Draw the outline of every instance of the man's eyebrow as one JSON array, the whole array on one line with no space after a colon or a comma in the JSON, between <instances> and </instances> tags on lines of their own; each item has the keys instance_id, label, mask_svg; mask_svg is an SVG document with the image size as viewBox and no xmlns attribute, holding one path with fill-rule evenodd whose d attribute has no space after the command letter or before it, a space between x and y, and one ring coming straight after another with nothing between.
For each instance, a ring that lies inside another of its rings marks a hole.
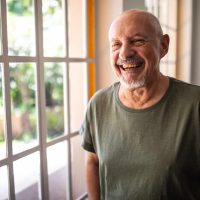
<instances>
[{"instance_id":1,"label":"man's eyebrow","mask_svg":"<svg viewBox=\"0 0 200 200\"><path fill-rule=\"evenodd\" d=\"M113 38L112 37L111 42L114 42L121 41L117 38Z\"/></svg>"},{"instance_id":2,"label":"man's eyebrow","mask_svg":"<svg viewBox=\"0 0 200 200\"><path fill-rule=\"evenodd\" d=\"M138 37L139 39L139 37L144 39L148 39L149 38L148 35L147 35L143 33L136 33L136 34L128 36L127 36L126 40L131 40ZM115 42L120 42L120 39L118 38L111 38L110 42L112 43Z\"/></svg>"},{"instance_id":3,"label":"man's eyebrow","mask_svg":"<svg viewBox=\"0 0 200 200\"><path fill-rule=\"evenodd\" d=\"M148 36L146 34L142 33L137 33L127 38L133 38L137 37L148 38Z\"/></svg>"}]
</instances>

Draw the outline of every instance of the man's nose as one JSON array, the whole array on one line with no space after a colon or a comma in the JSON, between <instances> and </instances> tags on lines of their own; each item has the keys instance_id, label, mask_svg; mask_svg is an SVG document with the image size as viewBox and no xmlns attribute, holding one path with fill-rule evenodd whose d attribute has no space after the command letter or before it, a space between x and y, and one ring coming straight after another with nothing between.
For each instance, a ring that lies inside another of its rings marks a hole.
<instances>
[{"instance_id":1,"label":"man's nose","mask_svg":"<svg viewBox=\"0 0 200 200\"><path fill-rule=\"evenodd\" d=\"M125 60L132 57L135 53L135 50L130 47L129 45L125 44L123 45L121 46L123 47L121 47L119 55L120 59Z\"/></svg>"}]
</instances>

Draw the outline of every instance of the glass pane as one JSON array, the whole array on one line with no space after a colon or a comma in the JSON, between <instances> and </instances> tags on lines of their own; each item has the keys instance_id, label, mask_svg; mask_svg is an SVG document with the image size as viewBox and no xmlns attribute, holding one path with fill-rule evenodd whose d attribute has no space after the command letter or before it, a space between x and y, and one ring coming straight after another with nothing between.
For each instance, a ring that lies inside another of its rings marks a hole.
<instances>
[{"instance_id":1,"label":"glass pane","mask_svg":"<svg viewBox=\"0 0 200 200\"><path fill-rule=\"evenodd\" d=\"M34 1L32 0L21 1L11 0L7 0L7 13L8 39L8 43L9 55L30 56L34 56L35 54L35 32L34 11Z\"/></svg>"},{"instance_id":2,"label":"glass pane","mask_svg":"<svg viewBox=\"0 0 200 200\"><path fill-rule=\"evenodd\" d=\"M69 45L69 57L85 57L86 55L86 32L85 21L86 17L83 8L85 8L84 1L82 0L68 0L68 16L69 14L68 23L68 33L69 41L68 39Z\"/></svg>"},{"instance_id":3,"label":"glass pane","mask_svg":"<svg viewBox=\"0 0 200 200\"><path fill-rule=\"evenodd\" d=\"M2 159L6 157L6 143L5 139L4 124L4 114L3 99L2 83L2 65L0 62L0 159Z\"/></svg>"},{"instance_id":4,"label":"glass pane","mask_svg":"<svg viewBox=\"0 0 200 200\"><path fill-rule=\"evenodd\" d=\"M50 200L55 200L57 199L62 200L66 200L67 198L66 184L67 176L67 143L65 142L61 142L49 147L48 146L47 152L48 166L49 180L49 184Z\"/></svg>"},{"instance_id":5,"label":"glass pane","mask_svg":"<svg viewBox=\"0 0 200 200\"><path fill-rule=\"evenodd\" d=\"M64 64L60 63L45 63L45 73L44 71L45 76L45 80L46 100L46 116L47 124L48 136L48 140L50 140L63 134L64 134L64 118L63 97L63 72Z\"/></svg>"},{"instance_id":6,"label":"glass pane","mask_svg":"<svg viewBox=\"0 0 200 200\"><path fill-rule=\"evenodd\" d=\"M25 157L18 160L14 162L14 178L15 184L16 200L30 199L31 200L39 200L41 196L39 188L40 172L39 153L37 152Z\"/></svg>"},{"instance_id":7,"label":"glass pane","mask_svg":"<svg viewBox=\"0 0 200 200\"><path fill-rule=\"evenodd\" d=\"M0 18L0 55L2 55L2 22L1 17ZM1 0L0 2L0 16L1 16Z\"/></svg>"},{"instance_id":8,"label":"glass pane","mask_svg":"<svg viewBox=\"0 0 200 200\"><path fill-rule=\"evenodd\" d=\"M72 181L73 187L72 185L73 193L73 199L77 199L80 196L86 192L86 185L85 162L85 156L84 151L81 147L81 143L80 136L77 136L71 139L71 144L72 162Z\"/></svg>"},{"instance_id":9,"label":"glass pane","mask_svg":"<svg viewBox=\"0 0 200 200\"><path fill-rule=\"evenodd\" d=\"M11 63L10 66L10 88L12 116L12 122L13 144L13 149L15 154L26 149L34 146L38 144L37 135L36 109L36 99L35 94L36 90L35 77L35 64L27 63Z\"/></svg>"},{"instance_id":10,"label":"glass pane","mask_svg":"<svg viewBox=\"0 0 200 200\"><path fill-rule=\"evenodd\" d=\"M86 68L86 64L84 63L71 63L69 66L69 71L70 95L70 126L71 130L69 131L73 132L78 131L81 125L83 119L85 107L85 100L87 92L87 87L85 75Z\"/></svg>"},{"instance_id":11,"label":"glass pane","mask_svg":"<svg viewBox=\"0 0 200 200\"><path fill-rule=\"evenodd\" d=\"M0 181L0 199L4 200L8 199L8 177L7 166L2 166L4 167L0 167L0 178L1 176Z\"/></svg>"},{"instance_id":12,"label":"glass pane","mask_svg":"<svg viewBox=\"0 0 200 200\"><path fill-rule=\"evenodd\" d=\"M43 0L43 28L44 48L44 55L47 56L52 56L56 57L57 56L61 57L66 55L65 48L65 22L64 5L64 1L58 0Z\"/></svg>"}]
</instances>

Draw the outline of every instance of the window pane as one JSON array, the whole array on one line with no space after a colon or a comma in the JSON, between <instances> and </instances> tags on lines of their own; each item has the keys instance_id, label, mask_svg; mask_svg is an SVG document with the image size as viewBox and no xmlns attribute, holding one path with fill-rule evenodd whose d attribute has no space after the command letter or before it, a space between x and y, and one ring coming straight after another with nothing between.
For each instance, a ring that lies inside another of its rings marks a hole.
<instances>
[{"instance_id":1,"label":"window pane","mask_svg":"<svg viewBox=\"0 0 200 200\"><path fill-rule=\"evenodd\" d=\"M8 43L9 55L14 55L27 56L31 55L34 56L35 54L35 36L34 9L34 1L32 0L21 1L11 0L7 0L7 13L8 39Z\"/></svg>"},{"instance_id":2,"label":"window pane","mask_svg":"<svg viewBox=\"0 0 200 200\"><path fill-rule=\"evenodd\" d=\"M86 17L83 8L85 7L84 2L86 1L80 0L68 0L68 12L69 16L68 21L68 26L69 32L68 34L69 38L68 43L69 41L69 57L85 57L86 55L86 30L85 26L86 22L85 21Z\"/></svg>"},{"instance_id":3,"label":"window pane","mask_svg":"<svg viewBox=\"0 0 200 200\"><path fill-rule=\"evenodd\" d=\"M86 79L85 75L86 69L86 64L84 63L71 63L69 66L69 71L70 95L70 126L71 130L69 131L73 132L78 131L81 125L83 119L85 107L85 101L87 89L86 86Z\"/></svg>"},{"instance_id":4,"label":"window pane","mask_svg":"<svg viewBox=\"0 0 200 200\"><path fill-rule=\"evenodd\" d=\"M33 200L41 199L41 193L40 195L39 191L40 169L39 156L38 152L25 157L18 160L14 162L14 172L16 199L16 200L29 199L35 199Z\"/></svg>"},{"instance_id":5,"label":"window pane","mask_svg":"<svg viewBox=\"0 0 200 200\"><path fill-rule=\"evenodd\" d=\"M0 18L0 55L2 55L2 22L1 17ZM1 16L1 0L0 2L0 16Z\"/></svg>"},{"instance_id":6,"label":"window pane","mask_svg":"<svg viewBox=\"0 0 200 200\"><path fill-rule=\"evenodd\" d=\"M86 178L85 171L85 156L84 151L81 147L81 143L80 136L77 136L71 139L71 141L72 165L72 181L73 199L77 199L80 196L86 192L86 181L85 176Z\"/></svg>"},{"instance_id":7,"label":"window pane","mask_svg":"<svg viewBox=\"0 0 200 200\"><path fill-rule=\"evenodd\" d=\"M63 200L68 199L66 198L67 190L66 192L67 170L67 143L65 142L61 142L49 147L48 146L47 152L48 166L49 180L49 184L50 200L54 200L58 199Z\"/></svg>"},{"instance_id":8,"label":"window pane","mask_svg":"<svg viewBox=\"0 0 200 200\"><path fill-rule=\"evenodd\" d=\"M27 63L21 63L17 64L13 62L10 66L10 88L12 115L12 123L13 143L13 147L14 153L16 153L32 147L38 144L37 136L36 113L36 104L35 93L36 89L35 80L35 64Z\"/></svg>"},{"instance_id":9,"label":"window pane","mask_svg":"<svg viewBox=\"0 0 200 200\"><path fill-rule=\"evenodd\" d=\"M5 139L4 124L4 114L3 99L2 83L2 64L0 64L0 159L2 159L6 157L6 144Z\"/></svg>"},{"instance_id":10,"label":"window pane","mask_svg":"<svg viewBox=\"0 0 200 200\"><path fill-rule=\"evenodd\" d=\"M2 166L4 167L0 167L0 178L1 176L0 181L0 199L4 199L2 200L8 199L8 177L7 166Z\"/></svg>"},{"instance_id":11,"label":"window pane","mask_svg":"<svg viewBox=\"0 0 200 200\"><path fill-rule=\"evenodd\" d=\"M55 56L53 57L60 56L58 57L67 55L66 54L65 49L65 23L64 6L63 1L59 0L43 0L43 28L44 48L44 55L47 56Z\"/></svg>"},{"instance_id":12,"label":"window pane","mask_svg":"<svg viewBox=\"0 0 200 200\"><path fill-rule=\"evenodd\" d=\"M64 118L63 97L63 72L64 64L58 63L45 63L45 73L44 71L45 76L45 80L46 100L46 118L47 122L48 138L49 140L64 134Z\"/></svg>"}]
</instances>

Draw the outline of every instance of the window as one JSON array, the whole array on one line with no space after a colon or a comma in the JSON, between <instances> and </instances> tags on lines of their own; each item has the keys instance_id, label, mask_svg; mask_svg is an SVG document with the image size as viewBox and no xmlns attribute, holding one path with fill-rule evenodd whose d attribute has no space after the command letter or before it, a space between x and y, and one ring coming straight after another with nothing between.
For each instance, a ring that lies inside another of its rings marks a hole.
<instances>
[{"instance_id":1,"label":"window","mask_svg":"<svg viewBox=\"0 0 200 200\"><path fill-rule=\"evenodd\" d=\"M85 199L87 195L85 194L84 153L80 146L80 139L78 133L79 128L83 119L84 112L89 96L91 96L95 89L94 78L95 69L94 22L94 0L1 0L0 5L0 12L1 16L0 27L0 140L0 199L27 199L27 193L34 199L56 200L75 199Z\"/></svg>"},{"instance_id":2,"label":"window","mask_svg":"<svg viewBox=\"0 0 200 200\"><path fill-rule=\"evenodd\" d=\"M149 0L145 0L146 7L147 7L149 12L151 12L156 16L157 16L161 24L163 31L165 34L169 34L170 38L170 45L168 54L161 60L160 67L161 72L169 76L176 77L177 69L176 64L177 66L177 61L176 63L177 57L177 14L178 16L177 8L177 4L178 4L176 0L152 0L154 1Z\"/></svg>"}]
</instances>

